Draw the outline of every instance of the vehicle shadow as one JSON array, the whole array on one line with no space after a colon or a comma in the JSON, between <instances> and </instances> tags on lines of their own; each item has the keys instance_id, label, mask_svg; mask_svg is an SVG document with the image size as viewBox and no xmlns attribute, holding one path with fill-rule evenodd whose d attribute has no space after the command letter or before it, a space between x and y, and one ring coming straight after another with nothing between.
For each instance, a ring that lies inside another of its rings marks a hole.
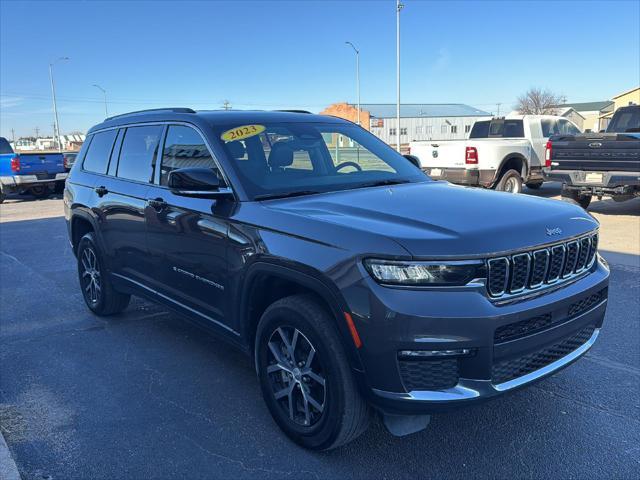
<instances>
[{"instance_id":1,"label":"vehicle shadow","mask_svg":"<svg viewBox=\"0 0 640 480\"><path fill-rule=\"evenodd\" d=\"M63 193L52 193L45 197L38 197L28 194L14 194L7 194L3 203L10 204L14 204L19 203L36 201L53 200L63 200Z\"/></svg>"}]
</instances>

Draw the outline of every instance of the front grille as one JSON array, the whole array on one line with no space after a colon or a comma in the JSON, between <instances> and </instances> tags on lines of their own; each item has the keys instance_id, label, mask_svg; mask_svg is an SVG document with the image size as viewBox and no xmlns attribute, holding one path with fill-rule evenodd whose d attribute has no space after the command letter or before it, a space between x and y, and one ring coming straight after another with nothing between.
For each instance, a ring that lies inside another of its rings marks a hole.
<instances>
[{"instance_id":1,"label":"front grille","mask_svg":"<svg viewBox=\"0 0 640 480\"><path fill-rule=\"evenodd\" d=\"M568 313L568 317L573 317L581 314L589 310L594 306L598 304L602 301L607 297L607 288L605 288L600 291L572 304L569 308Z\"/></svg>"},{"instance_id":2,"label":"front grille","mask_svg":"<svg viewBox=\"0 0 640 480\"><path fill-rule=\"evenodd\" d=\"M546 313L548 314L541 315L524 320L502 326L497 329L494 334L494 343L501 343L519 338L547 329L553 322L551 313Z\"/></svg>"},{"instance_id":3,"label":"front grille","mask_svg":"<svg viewBox=\"0 0 640 480\"><path fill-rule=\"evenodd\" d=\"M457 359L431 359L427 360L398 360L401 377L405 388L408 392L423 390L440 390L454 387L458 382L459 376Z\"/></svg>"},{"instance_id":4,"label":"front grille","mask_svg":"<svg viewBox=\"0 0 640 480\"><path fill-rule=\"evenodd\" d=\"M492 368L492 382L495 384L503 383L528 374L540 369L564 357L577 349L588 341L594 333L595 327L591 325L572 335L551 345L532 353L517 358L495 363Z\"/></svg>"},{"instance_id":5,"label":"front grille","mask_svg":"<svg viewBox=\"0 0 640 480\"><path fill-rule=\"evenodd\" d=\"M487 263L488 267L488 275L487 288L491 297L501 297L505 295L516 294L539 288L566 280L588 269L593 263L597 250L598 238L597 233L588 235L572 241L549 246L549 247L528 252L522 252L508 256L489 259Z\"/></svg>"}]
</instances>

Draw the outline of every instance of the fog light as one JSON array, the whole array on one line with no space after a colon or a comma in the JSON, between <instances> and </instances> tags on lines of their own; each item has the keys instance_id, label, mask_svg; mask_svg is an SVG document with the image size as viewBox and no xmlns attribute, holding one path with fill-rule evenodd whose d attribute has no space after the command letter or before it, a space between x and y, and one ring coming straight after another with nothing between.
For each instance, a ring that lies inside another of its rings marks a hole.
<instances>
[{"instance_id":1,"label":"fog light","mask_svg":"<svg viewBox=\"0 0 640 480\"><path fill-rule=\"evenodd\" d=\"M410 358L416 359L421 358L446 357L450 357L467 356L471 354L471 349L453 349L451 350L404 350L398 352L398 357L407 359Z\"/></svg>"}]
</instances>

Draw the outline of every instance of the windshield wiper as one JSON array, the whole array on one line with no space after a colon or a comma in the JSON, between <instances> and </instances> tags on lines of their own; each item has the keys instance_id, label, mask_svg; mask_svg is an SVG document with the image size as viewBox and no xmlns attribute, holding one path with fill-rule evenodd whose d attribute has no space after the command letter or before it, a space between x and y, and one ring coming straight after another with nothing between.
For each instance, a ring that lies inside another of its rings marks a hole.
<instances>
[{"instance_id":1,"label":"windshield wiper","mask_svg":"<svg viewBox=\"0 0 640 480\"><path fill-rule=\"evenodd\" d=\"M408 180L396 179L387 179L366 183L360 184L356 187L361 188L372 187L383 186L403 184L410 183Z\"/></svg>"},{"instance_id":2,"label":"windshield wiper","mask_svg":"<svg viewBox=\"0 0 640 480\"><path fill-rule=\"evenodd\" d=\"M311 190L301 190L299 191L283 192L277 193L273 193L257 195L253 199L257 201L284 198L289 198L293 197L309 195L321 193L322 192Z\"/></svg>"}]
</instances>

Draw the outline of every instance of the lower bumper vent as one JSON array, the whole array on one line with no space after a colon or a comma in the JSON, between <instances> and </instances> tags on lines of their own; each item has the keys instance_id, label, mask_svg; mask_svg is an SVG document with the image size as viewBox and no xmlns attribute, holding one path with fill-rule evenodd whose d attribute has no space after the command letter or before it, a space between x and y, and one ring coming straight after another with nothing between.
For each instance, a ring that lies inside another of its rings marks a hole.
<instances>
[{"instance_id":1,"label":"lower bumper vent","mask_svg":"<svg viewBox=\"0 0 640 480\"><path fill-rule=\"evenodd\" d=\"M454 387L458 382L459 376L457 359L451 359L431 360L398 360L401 377L405 388L409 392L423 390L440 390Z\"/></svg>"},{"instance_id":2,"label":"lower bumper vent","mask_svg":"<svg viewBox=\"0 0 640 480\"><path fill-rule=\"evenodd\" d=\"M556 361L569 354L587 342L593 334L596 327L592 325L587 327L576 333L554 344L529 354L500 362L494 364L492 370L492 380L494 384L500 384L531 373Z\"/></svg>"}]
</instances>

